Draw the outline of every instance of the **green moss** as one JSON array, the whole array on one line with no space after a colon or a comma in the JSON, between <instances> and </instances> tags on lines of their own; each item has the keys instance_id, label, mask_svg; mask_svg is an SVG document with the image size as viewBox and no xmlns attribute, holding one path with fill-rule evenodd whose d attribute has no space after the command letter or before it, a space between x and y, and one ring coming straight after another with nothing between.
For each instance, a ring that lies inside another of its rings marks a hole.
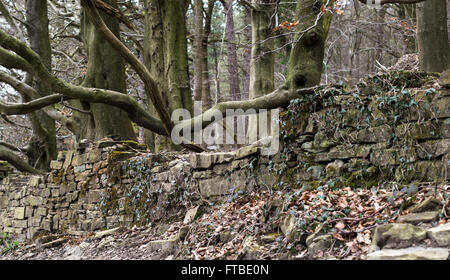
<instances>
[{"instance_id":1,"label":"green moss","mask_svg":"<svg viewBox=\"0 0 450 280\"><path fill-rule=\"evenodd\" d=\"M113 162L119 161L123 161L128 159L136 154L135 152L119 151L113 151L109 153L108 157L108 161L115 161Z\"/></svg>"},{"instance_id":2,"label":"green moss","mask_svg":"<svg viewBox=\"0 0 450 280\"><path fill-rule=\"evenodd\" d=\"M346 186L348 186L352 188L352 189L361 188L369 188L373 186L377 186L379 183L379 177L380 173L377 167L371 166L370 168L355 171L349 174L349 173L345 174L342 176L344 180Z\"/></svg>"},{"instance_id":3,"label":"green moss","mask_svg":"<svg viewBox=\"0 0 450 280\"><path fill-rule=\"evenodd\" d=\"M64 177L64 172L65 171L61 170L59 172L53 175L53 183L56 184L62 184Z\"/></svg>"}]
</instances>

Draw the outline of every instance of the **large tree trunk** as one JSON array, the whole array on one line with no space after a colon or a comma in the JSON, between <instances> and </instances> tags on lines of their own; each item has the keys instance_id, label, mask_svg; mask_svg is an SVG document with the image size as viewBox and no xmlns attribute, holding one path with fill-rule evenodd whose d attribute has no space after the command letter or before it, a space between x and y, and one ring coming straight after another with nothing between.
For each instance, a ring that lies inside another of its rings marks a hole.
<instances>
[{"instance_id":1,"label":"large tree trunk","mask_svg":"<svg viewBox=\"0 0 450 280\"><path fill-rule=\"evenodd\" d=\"M274 50L274 39L270 38L273 34L275 5L275 0L252 0L251 20L252 24L252 45L251 52L250 77L249 98L253 99L274 91L274 65L275 61ZM261 128L258 134L259 115L249 117L249 126L247 135L249 144L261 138L268 136L263 134ZM270 121L265 131L270 135L270 131L266 130L270 128Z\"/></svg>"},{"instance_id":2,"label":"large tree trunk","mask_svg":"<svg viewBox=\"0 0 450 280\"><path fill-rule=\"evenodd\" d=\"M82 86L114 90L126 94L126 81L124 60L110 44L98 32L84 10L82 12L82 35L88 55L88 69ZM125 111L119 108L103 104L94 103L90 103L89 106L92 113L93 120L95 127L95 135L92 135L89 130L85 131L87 137L93 137L97 140L106 137L110 137L114 139L126 139L137 140L136 136L131 123ZM112 32L120 39L120 27L117 18L108 15L102 12L100 12L105 23ZM103 1L113 7L117 7L116 0L105 0Z\"/></svg>"},{"instance_id":3,"label":"large tree trunk","mask_svg":"<svg viewBox=\"0 0 450 280\"><path fill-rule=\"evenodd\" d=\"M429 0L418 4L417 5L418 44L419 54L419 66L422 70L436 72L441 72L448 69L450 61L450 51L447 24L447 0Z\"/></svg>"},{"instance_id":4,"label":"large tree trunk","mask_svg":"<svg viewBox=\"0 0 450 280\"><path fill-rule=\"evenodd\" d=\"M236 42L234 26L234 19L233 4L234 0L224 0L222 2L224 6L224 10L226 19L225 24L225 35L227 42L228 69L229 75L229 81L231 100L235 101L237 100L241 100L240 84L239 79L238 65L236 47Z\"/></svg>"},{"instance_id":5,"label":"large tree trunk","mask_svg":"<svg viewBox=\"0 0 450 280\"><path fill-rule=\"evenodd\" d=\"M150 73L154 79L170 112L176 109L183 108L192 112L192 94L190 90L190 86L188 68L187 43L186 36L187 32L185 20L186 4L186 0L177 0L175 4L171 1L153 0L145 0L146 16L145 37L144 48L144 62ZM170 145L170 139L161 137L155 137L147 132L148 143L154 142L156 151L176 148ZM151 102L150 98L147 98L149 107L154 115L156 111Z\"/></svg>"},{"instance_id":6,"label":"large tree trunk","mask_svg":"<svg viewBox=\"0 0 450 280\"><path fill-rule=\"evenodd\" d=\"M48 169L50 165L50 160L56 159L57 155L55 121L48 116L42 111L37 111L29 115L33 130L33 137L30 143L29 150L27 154L29 159L30 164L39 169ZM26 12L28 32L31 47L35 52L39 54L42 61L47 69L51 71L51 48L49 36L47 6L47 0L28 0L26 3ZM53 90L46 84L41 82L37 78L34 87L41 97L51 95ZM27 79L29 83L33 84L33 77L27 74ZM23 95L24 101L29 102L31 98Z\"/></svg>"},{"instance_id":7,"label":"large tree trunk","mask_svg":"<svg viewBox=\"0 0 450 280\"><path fill-rule=\"evenodd\" d=\"M291 51L288 70L288 88L295 89L313 86L319 84L323 67L323 62L325 45L325 41L327 37L332 16L329 12L322 14L321 7L327 2L324 0L319 1L313 0L298 0L296 8L296 20L300 20L295 31L301 32L294 37L294 45ZM330 0L330 5L334 2Z\"/></svg>"}]
</instances>

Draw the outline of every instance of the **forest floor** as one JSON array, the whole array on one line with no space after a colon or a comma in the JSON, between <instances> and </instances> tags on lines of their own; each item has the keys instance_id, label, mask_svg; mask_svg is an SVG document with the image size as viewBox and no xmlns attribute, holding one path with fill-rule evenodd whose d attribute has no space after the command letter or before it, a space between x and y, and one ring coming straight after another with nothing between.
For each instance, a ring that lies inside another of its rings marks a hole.
<instances>
[{"instance_id":1,"label":"forest floor","mask_svg":"<svg viewBox=\"0 0 450 280\"><path fill-rule=\"evenodd\" d=\"M429 228L450 222L450 185L432 185L418 186L414 184L399 190L395 186L385 186L369 189L335 189L325 186L317 189L300 193L295 191L275 191L261 190L247 194L221 204L202 207L196 213L192 211L187 219L169 224L157 224L145 227L121 228L79 236L75 235L54 235L18 244L17 248L0 247L3 252L0 259L90 260L187 259L225 259L229 260L244 259L365 259L371 247L374 230L379 225L396 222L397 218L410 212L411 206L417 205L432 197L435 201L439 201L437 218L432 221L424 221L419 224ZM327 234L331 238L327 245L312 248L305 237L319 231ZM426 247L433 246L432 241L426 238L421 244ZM199 216L191 222L188 218Z\"/></svg>"}]
</instances>

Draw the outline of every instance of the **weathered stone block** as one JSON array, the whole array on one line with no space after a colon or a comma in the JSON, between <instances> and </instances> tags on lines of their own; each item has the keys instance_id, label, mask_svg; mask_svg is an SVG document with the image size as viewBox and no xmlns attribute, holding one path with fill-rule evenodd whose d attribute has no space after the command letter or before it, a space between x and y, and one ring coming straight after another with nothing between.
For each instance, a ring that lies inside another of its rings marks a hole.
<instances>
[{"instance_id":1,"label":"weathered stone block","mask_svg":"<svg viewBox=\"0 0 450 280\"><path fill-rule=\"evenodd\" d=\"M426 223L432 222L437 220L439 212L437 211L427 211L429 212L416 213L412 213L402 216L400 216L397 220L397 222L404 223L409 223L413 224Z\"/></svg>"},{"instance_id":2,"label":"weathered stone block","mask_svg":"<svg viewBox=\"0 0 450 280\"><path fill-rule=\"evenodd\" d=\"M43 207L38 207L35 211L35 215L38 216L46 216L48 212L48 209Z\"/></svg>"},{"instance_id":3,"label":"weathered stone block","mask_svg":"<svg viewBox=\"0 0 450 280\"><path fill-rule=\"evenodd\" d=\"M25 217L25 207L18 207L14 209L14 219L23 220Z\"/></svg>"},{"instance_id":4,"label":"weathered stone block","mask_svg":"<svg viewBox=\"0 0 450 280\"><path fill-rule=\"evenodd\" d=\"M103 191L99 190L90 190L89 192L88 199L88 203L92 204L96 204L97 203L101 200L103 195Z\"/></svg>"},{"instance_id":5,"label":"weathered stone block","mask_svg":"<svg viewBox=\"0 0 450 280\"><path fill-rule=\"evenodd\" d=\"M410 148L408 149L394 149L374 150L370 156L370 160L374 165L379 166L396 165L406 163L410 163L416 161L417 157L415 148Z\"/></svg>"},{"instance_id":6,"label":"weathered stone block","mask_svg":"<svg viewBox=\"0 0 450 280\"><path fill-rule=\"evenodd\" d=\"M28 224L28 220L12 220L12 226L15 228L27 228Z\"/></svg>"},{"instance_id":7,"label":"weathered stone block","mask_svg":"<svg viewBox=\"0 0 450 280\"><path fill-rule=\"evenodd\" d=\"M50 168L56 170L58 170L62 168L62 162L56 160L52 160L50 163Z\"/></svg>"},{"instance_id":8,"label":"weathered stone block","mask_svg":"<svg viewBox=\"0 0 450 280\"><path fill-rule=\"evenodd\" d=\"M424 159L430 160L448 153L450 152L450 139L442 139L440 140L432 140L424 142L419 144L418 154L419 158Z\"/></svg>"},{"instance_id":9,"label":"weathered stone block","mask_svg":"<svg viewBox=\"0 0 450 280\"><path fill-rule=\"evenodd\" d=\"M371 145L338 145L340 146L333 147L328 154L328 156L332 159L339 159L360 158L366 158L369 156L371 149Z\"/></svg>"},{"instance_id":10,"label":"weathered stone block","mask_svg":"<svg viewBox=\"0 0 450 280\"><path fill-rule=\"evenodd\" d=\"M44 199L40 197L36 196L29 196L27 200L27 204L29 204L31 206L40 206L44 204Z\"/></svg>"},{"instance_id":11,"label":"weathered stone block","mask_svg":"<svg viewBox=\"0 0 450 280\"><path fill-rule=\"evenodd\" d=\"M367 255L367 260L447 260L449 253L448 249L438 248L430 248L414 247L409 248L401 249L386 249L379 251L374 252Z\"/></svg>"},{"instance_id":12,"label":"weathered stone block","mask_svg":"<svg viewBox=\"0 0 450 280\"><path fill-rule=\"evenodd\" d=\"M307 151L305 152L315 153L319 153L327 151L327 148L325 147L321 147L315 146L314 142L306 142L301 145L302 150Z\"/></svg>"},{"instance_id":13,"label":"weathered stone block","mask_svg":"<svg viewBox=\"0 0 450 280\"><path fill-rule=\"evenodd\" d=\"M408 209L411 213L418 213L428 211L437 211L441 209L441 202L437 199L431 196L427 198L421 203L415 205Z\"/></svg>"},{"instance_id":14,"label":"weathered stone block","mask_svg":"<svg viewBox=\"0 0 450 280\"><path fill-rule=\"evenodd\" d=\"M422 227L409 224L392 223L379 226L375 229L372 241L372 246L376 246L380 248L390 248L394 247L398 248L407 247L417 242L423 241L426 237L426 229Z\"/></svg>"},{"instance_id":15,"label":"weathered stone block","mask_svg":"<svg viewBox=\"0 0 450 280\"><path fill-rule=\"evenodd\" d=\"M393 129L388 125L381 125L383 126L372 127L360 130L361 131L354 132L349 135L349 138L352 143L379 143L388 142L393 136Z\"/></svg>"},{"instance_id":16,"label":"weathered stone block","mask_svg":"<svg viewBox=\"0 0 450 280\"><path fill-rule=\"evenodd\" d=\"M71 165L74 152L72 151L68 151L66 154L65 160L64 161L62 167L65 170L67 170L70 165Z\"/></svg>"},{"instance_id":17,"label":"weathered stone block","mask_svg":"<svg viewBox=\"0 0 450 280\"><path fill-rule=\"evenodd\" d=\"M443 247L446 246L450 246L450 223L447 223L427 230L427 234L429 238L436 242L438 245Z\"/></svg>"},{"instance_id":18,"label":"weathered stone block","mask_svg":"<svg viewBox=\"0 0 450 280\"><path fill-rule=\"evenodd\" d=\"M337 160L333 162L328 164L325 169L326 171L326 176L329 177L335 177L340 176L343 174L344 166L344 162L341 160Z\"/></svg>"},{"instance_id":19,"label":"weathered stone block","mask_svg":"<svg viewBox=\"0 0 450 280\"><path fill-rule=\"evenodd\" d=\"M29 186L32 187L38 187L40 183L41 179L41 177L39 176L31 176L30 180L29 181Z\"/></svg>"},{"instance_id":20,"label":"weathered stone block","mask_svg":"<svg viewBox=\"0 0 450 280\"><path fill-rule=\"evenodd\" d=\"M261 147L251 146L247 146L240 149L235 152L236 156L236 159L242 159L242 158L254 155L260 154L261 150Z\"/></svg>"}]
</instances>

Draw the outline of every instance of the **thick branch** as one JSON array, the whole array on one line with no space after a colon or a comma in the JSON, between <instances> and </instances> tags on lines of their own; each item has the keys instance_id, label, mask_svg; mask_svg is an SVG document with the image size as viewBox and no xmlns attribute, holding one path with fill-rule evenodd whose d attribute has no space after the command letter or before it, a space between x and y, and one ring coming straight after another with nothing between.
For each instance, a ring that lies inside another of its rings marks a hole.
<instances>
[{"instance_id":1,"label":"thick branch","mask_svg":"<svg viewBox=\"0 0 450 280\"><path fill-rule=\"evenodd\" d=\"M57 103L66 97L60 94L54 94L37 99L33 100L29 102L17 104L18 103L8 103L0 101L0 114L9 115L21 115L30 113L39 110L43 108Z\"/></svg>"},{"instance_id":2,"label":"thick branch","mask_svg":"<svg viewBox=\"0 0 450 280\"><path fill-rule=\"evenodd\" d=\"M0 146L2 146L14 151L22 152L26 151L26 149L22 149L15 146L11 144L1 141L0 142Z\"/></svg>"},{"instance_id":3,"label":"thick branch","mask_svg":"<svg viewBox=\"0 0 450 280\"><path fill-rule=\"evenodd\" d=\"M27 172L33 174L43 174L43 172L36 169L31 166L20 157L17 155L10 149L3 145L0 145L0 160L4 160L11 164L13 166L18 170L22 172Z\"/></svg>"},{"instance_id":4,"label":"thick branch","mask_svg":"<svg viewBox=\"0 0 450 280\"><path fill-rule=\"evenodd\" d=\"M25 60L19 56L12 53L0 47L0 65L4 66L5 68L12 69L17 69L22 70L26 72L31 72L31 68L30 64L25 61L27 60Z\"/></svg>"},{"instance_id":5,"label":"thick branch","mask_svg":"<svg viewBox=\"0 0 450 280\"><path fill-rule=\"evenodd\" d=\"M16 79L1 71L0 72L0 82L4 82L10 85L17 91L23 95L27 96L31 100L35 100L40 98L38 92L33 88L27 84ZM66 117L62 114L52 107L51 107L41 109L50 118L59 122L66 127L71 131L76 134L78 130L78 125L73 119ZM57 100L57 98L50 100Z\"/></svg>"},{"instance_id":6,"label":"thick branch","mask_svg":"<svg viewBox=\"0 0 450 280\"><path fill-rule=\"evenodd\" d=\"M191 131L195 131L199 128L202 129L215 122L220 120L225 117L249 114L251 111L245 112L248 110L252 109L256 110L267 109L267 110L279 108L285 108L289 105L291 100L301 97L305 95L314 93L317 87L314 87L299 89L295 91L290 91L282 87L276 90L271 93L254 99L242 101L232 101L219 103L203 113L191 119L182 121L179 124L179 128L190 127ZM216 119L216 112L220 112L222 118ZM228 113L232 113L231 115L227 114L227 109L235 112L229 111Z\"/></svg>"}]
</instances>

